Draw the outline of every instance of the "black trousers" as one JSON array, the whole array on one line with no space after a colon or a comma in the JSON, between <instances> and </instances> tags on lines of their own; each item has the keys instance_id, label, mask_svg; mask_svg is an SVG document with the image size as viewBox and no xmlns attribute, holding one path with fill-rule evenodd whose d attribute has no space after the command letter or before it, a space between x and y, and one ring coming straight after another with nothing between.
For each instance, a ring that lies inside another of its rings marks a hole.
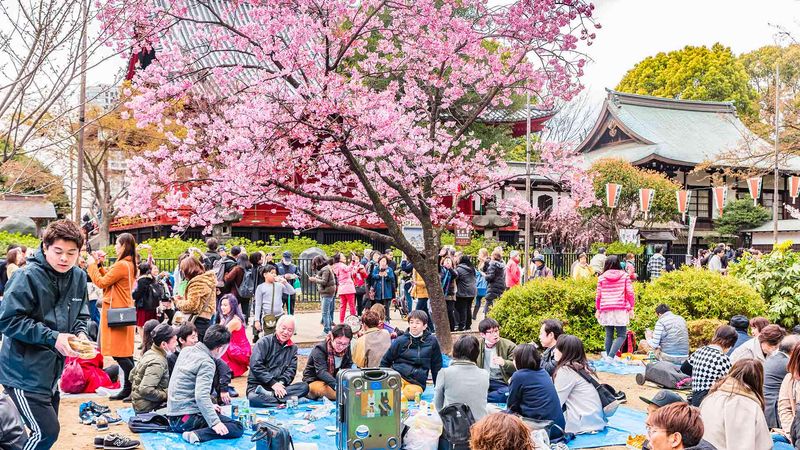
<instances>
[{"instance_id":1,"label":"black trousers","mask_svg":"<svg viewBox=\"0 0 800 450\"><path fill-rule=\"evenodd\" d=\"M450 332L455 331L456 325L455 300L446 300L447 313L449 324ZM451 298L453 297L448 297Z\"/></svg>"},{"instance_id":2,"label":"black trousers","mask_svg":"<svg viewBox=\"0 0 800 450\"><path fill-rule=\"evenodd\" d=\"M458 330L467 330L471 328L472 318L470 308L474 299L473 297L463 297L457 296L455 304L456 318L457 323L456 328Z\"/></svg>"},{"instance_id":3,"label":"black trousers","mask_svg":"<svg viewBox=\"0 0 800 450\"><path fill-rule=\"evenodd\" d=\"M282 303L285 310L288 315L293 315L295 310L295 303L297 299L297 295L292 295L282 294Z\"/></svg>"},{"instance_id":4,"label":"black trousers","mask_svg":"<svg viewBox=\"0 0 800 450\"><path fill-rule=\"evenodd\" d=\"M361 293L357 293L355 294L356 304L357 314L359 317L362 315L364 308L364 298L365 294Z\"/></svg>"},{"instance_id":5,"label":"black trousers","mask_svg":"<svg viewBox=\"0 0 800 450\"><path fill-rule=\"evenodd\" d=\"M10 396L21 415L25 424L30 430L29 440L24 448L34 450L48 450L54 445L60 432L60 425L58 419L58 412L60 400L60 393L56 392L50 395L26 392L19 389L6 387L5 392Z\"/></svg>"},{"instance_id":6,"label":"black trousers","mask_svg":"<svg viewBox=\"0 0 800 450\"><path fill-rule=\"evenodd\" d=\"M133 357L114 357L114 360L118 363L119 367L124 373L125 378L123 382L123 388L120 394L123 398L128 396L131 392L132 388L132 382L131 378L132 372L134 368L134 361Z\"/></svg>"}]
</instances>

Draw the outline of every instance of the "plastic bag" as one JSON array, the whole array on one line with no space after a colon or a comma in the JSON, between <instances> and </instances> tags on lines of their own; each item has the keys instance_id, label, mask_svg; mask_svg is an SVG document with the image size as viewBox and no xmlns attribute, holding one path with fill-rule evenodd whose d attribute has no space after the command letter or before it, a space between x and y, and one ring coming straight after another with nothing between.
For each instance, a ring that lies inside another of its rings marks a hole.
<instances>
[{"instance_id":1,"label":"plastic bag","mask_svg":"<svg viewBox=\"0 0 800 450\"><path fill-rule=\"evenodd\" d=\"M403 440L404 449L411 450L437 450L439 442L443 429L443 424L440 415L420 412L407 419L404 423L409 429Z\"/></svg>"},{"instance_id":2,"label":"plastic bag","mask_svg":"<svg viewBox=\"0 0 800 450\"><path fill-rule=\"evenodd\" d=\"M82 393L87 384L87 381L84 375L83 370L77 358L67 358L67 359L60 383L61 390L66 393L75 394Z\"/></svg>"}]
</instances>

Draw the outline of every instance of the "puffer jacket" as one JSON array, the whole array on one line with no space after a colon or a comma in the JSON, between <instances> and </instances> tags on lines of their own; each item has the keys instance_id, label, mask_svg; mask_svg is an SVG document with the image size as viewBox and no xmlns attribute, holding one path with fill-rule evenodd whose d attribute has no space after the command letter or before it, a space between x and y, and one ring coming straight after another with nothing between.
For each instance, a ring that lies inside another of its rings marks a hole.
<instances>
[{"instance_id":1,"label":"puffer jacket","mask_svg":"<svg viewBox=\"0 0 800 450\"><path fill-rule=\"evenodd\" d=\"M596 296L596 309L601 312L603 311L622 310L631 311L634 307L635 302L633 285L628 274L622 270L608 270L599 277Z\"/></svg>"},{"instance_id":2,"label":"puffer jacket","mask_svg":"<svg viewBox=\"0 0 800 450\"><path fill-rule=\"evenodd\" d=\"M387 300L395 297L396 279L394 272L390 267L387 267L385 276L380 276L380 267L375 267L369 279L371 287L374 289L375 300Z\"/></svg>"},{"instance_id":3,"label":"puffer jacket","mask_svg":"<svg viewBox=\"0 0 800 450\"><path fill-rule=\"evenodd\" d=\"M303 372L302 379L305 383L311 383L317 381L322 381L335 390L337 385L336 377L339 371L352 368L353 363L350 346L347 347L342 357L341 365L339 368L335 368L333 373L329 372L328 361L328 352L327 341L323 341L315 346L312 350L309 357L308 362Z\"/></svg>"},{"instance_id":4,"label":"puffer jacket","mask_svg":"<svg viewBox=\"0 0 800 450\"><path fill-rule=\"evenodd\" d=\"M59 273L48 264L40 247L39 251L11 278L5 288L4 298L0 306L0 331L4 336L0 353L0 383L7 388L16 388L33 393L51 395L57 388L57 382L63 370L65 359L54 347L59 333L86 333L89 317L87 294L87 275L76 266L65 273Z\"/></svg>"},{"instance_id":5,"label":"puffer jacket","mask_svg":"<svg viewBox=\"0 0 800 450\"><path fill-rule=\"evenodd\" d=\"M213 271L209 271L195 277L188 282L183 299L176 301L176 307L181 311L187 314L197 314L199 317L210 320L215 310L216 302L216 276Z\"/></svg>"},{"instance_id":6,"label":"puffer jacket","mask_svg":"<svg viewBox=\"0 0 800 450\"><path fill-rule=\"evenodd\" d=\"M477 294L477 285L476 272L474 268L466 264L459 264L456 268L456 295L459 297L475 297Z\"/></svg>"},{"instance_id":7,"label":"puffer jacket","mask_svg":"<svg viewBox=\"0 0 800 450\"><path fill-rule=\"evenodd\" d=\"M501 261L495 260L491 260L486 263L484 270L486 280L488 284L487 295L492 294L498 298L506 289L505 270L505 264Z\"/></svg>"},{"instance_id":8,"label":"puffer jacket","mask_svg":"<svg viewBox=\"0 0 800 450\"><path fill-rule=\"evenodd\" d=\"M131 398L134 411L138 413L151 412L161 407L167 400L167 391L169 384L169 371L166 353L160 347L153 345L150 350L145 353L134 369L131 375L132 389Z\"/></svg>"},{"instance_id":9,"label":"puffer jacket","mask_svg":"<svg viewBox=\"0 0 800 450\"><path fill-rule=\"evenodd\" d=\"M439 370L442 368L442 355L438 340L426 329L420 337L412 337L410 333L405 333L396 339L381 360L380 366L394 369L407 381L425 388L429 371L435 385Z\"/></svg>"},{"instance_id":10,"label":"puffer jacket","mask_svg":"<svg viewBox=\"0 0 800 450\"><path fill-rule=\"evenodd\" d=\"M314 276L314 280L317 285L318 291L321 296L331 297L336 295L337 287L337 279L331 266L329 265L324 265Z\"/></svg>"}]
</instances>

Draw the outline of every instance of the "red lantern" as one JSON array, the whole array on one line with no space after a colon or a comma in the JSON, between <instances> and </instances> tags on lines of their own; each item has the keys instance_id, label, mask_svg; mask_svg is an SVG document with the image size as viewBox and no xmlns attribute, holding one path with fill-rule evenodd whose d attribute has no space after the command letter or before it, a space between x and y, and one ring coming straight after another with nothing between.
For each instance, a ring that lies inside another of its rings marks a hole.
<instances>
[{"instance_id":1,"label":"red lantern","mask_svg":"<svg viewBox=\"0 0 800 450\"><path fill-rule=\"evenodd\" d=\"M639 201L640 211L644 212L644 216L645 220L647 220L654 196L654 190L652 189L643 188L639 190Z\"/></svg>"},{"instance_id":2,"label":"red lantern","mask_svg":"<svg viewBox=\"0 0 800 450\"><path fill-rule=\"evenodd\" d=\"M754 206L757 205L758 199L760 197L762 186L762 177L752 177L747 180L749 192L754 202Z\"/></svg>"},{"instance_id":3,"label":"red lantern","mask_svg":"<svg viewBox=\"0 0 800 450\"><path fill-rule=\"evenodd\" d=\"M796 200L800 191L800 177L796 176L791 176L789 180L789 194L793 202Z\"/></svg>"},{"instance_id":4,"label":"red lantern","mask_svg":"<svg viewBox=\"0 0 800 450\"><path fill-rule=\"evenodd\" d=\"M676 191L676 196L678 205L678 209L682 216L682 221L685 222L689 204L691 196L691 191L685 190Z\"/></svg>"},{"instance_id":5,"label":"red lantern","mask_svg":"<svg viewBox=\"0 0 800 450\"><path fill-rule=\"evenodd\" d=\"M616 183L606 183L606 205L610 208L615 208L617 204L620 197L622 186Z\"/></svg>"}]
</instances>

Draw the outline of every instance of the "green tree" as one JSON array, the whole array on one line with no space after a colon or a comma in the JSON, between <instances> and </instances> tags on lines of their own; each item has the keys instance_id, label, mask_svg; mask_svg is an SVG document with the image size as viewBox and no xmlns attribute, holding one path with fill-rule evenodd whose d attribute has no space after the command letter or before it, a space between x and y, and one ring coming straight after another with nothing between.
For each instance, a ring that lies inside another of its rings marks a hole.
<instances>
[{"instance_id":1,"label":"green tree","mask_svg":"<svg viewBox=\"0 0 800 450\"><path fill-rule=\"evenodd\" d=\"M740 233L742 230L759 226L766 222L770 217L769 211L765 208L760 206L754 205L750 199L741 199L727 203L724 208L722 216L715 221L715 230L722 235L734 235Z\"/></svg>"},{"instance_id":2,"label":"green tree","mask_svg":"<svg viewBox=\"0 0 800 450\"><path fill-rule=\"evenodd\" d=\"M688 100L729 101L733 102L740 114L747 116L755 114L757 110L756 100L758 95L749 83L749 77L744 65L728 48L717 42L710 48L703 46L687 46L682 49L666 53L662 52L644 59L627 72L616 88L618 91L644 95Z\"/></svg>"},{"instance_id":3,"label":"green tree","mask_svg":"<svg viewBox=\"0 0 800 450\"><path fill-rule=\"evenodd\" d=\"M592 165L591 169L595 174L593 185L596 197L601 199L605 199L605 189L607 183L616 183L622 185L619 201L614 209L606 207L604 200L601 205L588 208L581 211L585 218L603 228L606 236L616 237L619 228L631 228L636 221L643 221L643 226L647 226L655 222L667 222L673 219L677 212L674 192L681 187L661 173L636 167L621 159L609 158L598 160ZM639 209L639 192L640 188L650 188L656 190L654 195L647 221Z\"/></svg>"}]
</instances>

